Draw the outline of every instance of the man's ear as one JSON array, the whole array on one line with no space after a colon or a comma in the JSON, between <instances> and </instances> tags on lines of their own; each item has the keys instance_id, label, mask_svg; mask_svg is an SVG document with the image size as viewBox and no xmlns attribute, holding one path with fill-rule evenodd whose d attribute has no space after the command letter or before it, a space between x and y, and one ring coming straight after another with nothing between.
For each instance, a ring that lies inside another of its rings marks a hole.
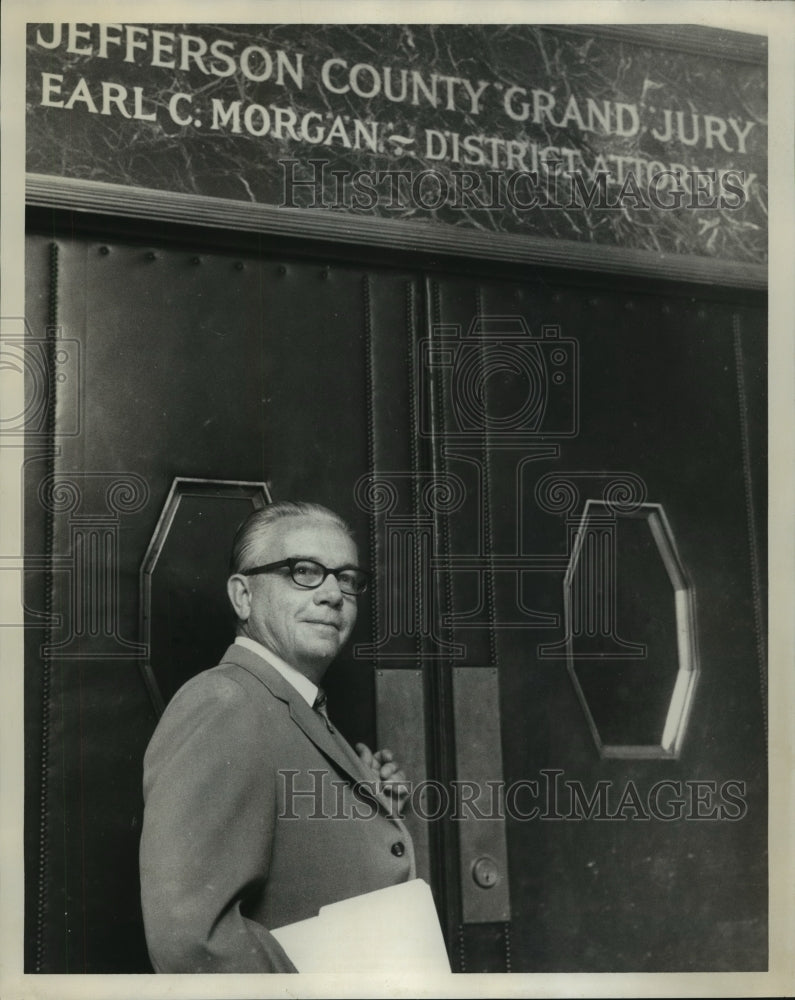
<instances>
[{"instance_id":1,"label":"man's ear","mask_svg":"<svg viewBox=\"0 0 795 1000\"><path fill-rule=\"evenodd\" d=\"M244 576L239 574L235 574L230 577L227 582L227 591L230 602L238 619L242 621L247 621L250 615L251 607L251 598L248 579Z\"/></svg>"}]
</instances>

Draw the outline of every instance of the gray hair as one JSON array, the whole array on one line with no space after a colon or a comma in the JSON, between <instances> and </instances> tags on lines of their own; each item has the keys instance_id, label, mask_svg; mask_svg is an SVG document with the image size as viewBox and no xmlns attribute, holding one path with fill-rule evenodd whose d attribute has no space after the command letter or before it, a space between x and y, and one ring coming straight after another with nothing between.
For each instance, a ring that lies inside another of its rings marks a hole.
<instances>
[{"instance_id":1,"label":"gray hair","mask_svg":"<svg viewBox=\"0 0 795 1000\"><path fill-rule=\"evenodd\" d=\"M355 541L352 530L342 517L320 504L297 501L277 501L255 511L246 518L237 530L233 541L230 562L230 576L252 566L252 551L256 548L262 537L272 526L283 519L300 517L325 520L334 524Z\"/></svg>"}]
</instances>

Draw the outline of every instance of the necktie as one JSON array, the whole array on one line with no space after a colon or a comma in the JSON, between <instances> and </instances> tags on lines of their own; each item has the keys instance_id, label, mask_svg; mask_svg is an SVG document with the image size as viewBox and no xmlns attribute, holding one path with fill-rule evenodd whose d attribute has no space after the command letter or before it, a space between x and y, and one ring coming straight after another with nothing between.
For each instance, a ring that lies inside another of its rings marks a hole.
<instances>
[{"instance_id":1,"label":"necktie","mask_svg":"<svg viewBox=\"0 0 795 1000\"><path fill-rule=\"evenodd\" d=\"M313 704L313 708L324 720L327 728L330 733L336 732L329 719L327 707L327 697L325 692L319 688L315 700Z\"/></svg>"},{"instance_id":2,"label":"necktie","mask_svg":"<svg viewBox=\"0 0 795 1000\"><path fill-rule=\"evenodd\" d=\"M327 694L319 688L312 707L324 720L329 733L335 735L337 743L341 745L364 775L364 788L371 788L370 795L377 791L378 781L373 779L373 775L371 769L367 767L339 733L334 728L329 719L327 708Z\"/></svg>"}]
</instances>

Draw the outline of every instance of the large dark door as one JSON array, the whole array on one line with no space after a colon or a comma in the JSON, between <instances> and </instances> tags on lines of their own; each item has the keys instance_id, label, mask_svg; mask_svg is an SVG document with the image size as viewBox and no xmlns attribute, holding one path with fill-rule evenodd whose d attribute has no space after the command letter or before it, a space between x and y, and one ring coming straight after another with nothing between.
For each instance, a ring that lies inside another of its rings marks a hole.
<instances>
[{"instance_id":1,"label":"large dark door","mask_svg":"<svg viewBox=\"0 0 795 1000\"><path fill-rule=\"evenodd\" d=\"M367 553L369 518L354 504L354 484L374 462L375 446L370 428L371 399L389 387L374 384L372 341L375 323L382 339L404 341L412 279L398 272L243 254L208 252L202 247L56 237L28 239L28 319L33 337L28 353L50 359L32 393L54 385L54 397L29 445L27 468L28 633L26 710L27 740L27 966L42 971L136 971L148 969L138 903L137 845L140 828L142 756L156 721L156 703L143 679L153 679L166 701L178 680L215 664L234 634L225 596L226 567L233 530L259 495L320 501L349 518ZM352 739L374 740L373 673L350 655L340 661L328 686L331 708ZM369 637L368 613L363 614L353 641Z\"/></svg>"},{"instance_id":2,"label":"large dark door","mask_svg":"<svg viewBox=\"0 0 795 1000\"><path fill-rule=\"evenodd\" d=\"M499 710L499 721L467 708L457 724L454 769L459 780L488 776L468 747L472 729L492 751L491 775L515 790L505 803L505 825L494 824L484 843L463 821L452 841L461 851L460 954L468 968L561 971L744 969L766 967L766 799L763 596L765 537L757 515L764 514L765 330L762 310L655 290L442 278L429 280L430 330L438 419L433 446L439 472L462 480L462 505L439 519L442 614L451 624L441 637L465 647L461 658L448 660L455 698L462 681ZM495 862L497 884L472 888L479 855ZM490 900L503 889L504 925Z\"/></svg>"},{"instance_id":3,"label":"large dark door","mask_svg":"<svg viewBox=\"0 0 795 1000\"><path fill-rule=\"evenodd\" d=\"M764 511L764 318L759 307L656 290L592 287L537 278L509 282L207 246L61 235L28 239L28 322L44 362L42 386L55 386L27 449L27 709L27 961L30 971L147 971L136 882L141 759L157 718L147 676L167 699L175 679L214 664L232 632L223 594L223 562L235 523L257 496L324 502L350 519L379 576L348 652L330 675L330 706L350 740L390 737L421 781L469 783L476 798L488 781L517 791L506 814L456 820L454 808L414 822L424 873L432 881L456 969L497 971L758 968L766 964L765 788L761 585L765 539L753 517ZM556 781L566 795L575 783L588 795L610 783L607 811L626 806L618 817L527 818L534 789L516 783ZM665 779L665 808L678 793L687 801L680 818L642 817L650 789ZM572 612L584 591L607 625L591 628ZM587 562L591 534L612 540ZM175 507L175 480L190 484Z\"/></svg>"}]
</instances>

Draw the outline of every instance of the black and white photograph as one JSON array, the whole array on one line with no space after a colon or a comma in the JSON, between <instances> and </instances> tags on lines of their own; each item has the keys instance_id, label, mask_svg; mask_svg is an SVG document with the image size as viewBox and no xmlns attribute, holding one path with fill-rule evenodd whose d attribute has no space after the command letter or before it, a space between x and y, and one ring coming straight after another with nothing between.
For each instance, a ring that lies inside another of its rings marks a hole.
<instances>
[{"instance_id":1,"label":"black and white photograph","mask_svg":"<svg viewBox=\"0 0 795 1000\"><path fill-rule=\"evenodd\" d=\"M2 685L2 988L3 997L578 996L789 996L793 983L792 721L793 133L795 7L788 3L395 3L88 3L6 1L2 23L1 594Z\"/></svg>"}]
</instances>

